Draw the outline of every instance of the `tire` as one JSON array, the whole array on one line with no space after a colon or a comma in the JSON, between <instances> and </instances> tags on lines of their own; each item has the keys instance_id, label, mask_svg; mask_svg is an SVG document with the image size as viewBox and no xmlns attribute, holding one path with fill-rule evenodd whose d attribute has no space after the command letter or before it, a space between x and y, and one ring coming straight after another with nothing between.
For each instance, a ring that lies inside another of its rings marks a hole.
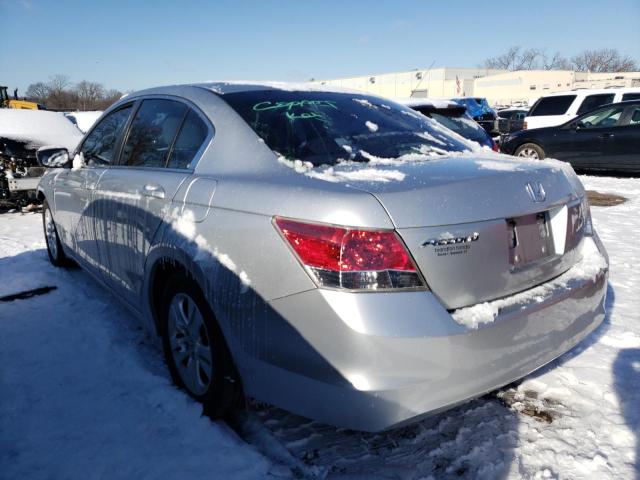
<instances>
[{"instance_id":1,"label":"tire","mask_svg":"<svg viewBox=\"0 0 640 480\"><path fill-rule=\"evenodd\" d=\"M541 160L545 158L545 153L542 147L534 143L525 143L517 148L514 154L515 156L520 157L528 158L536 160Z\"/></svg>"},{"instance_id":2,"label":"tire","mask_svg":"<svg viewBox=\"0 0 640 480\"><path fill-rule=\"evenodd\" d=\"M43 227L48 256L51 263L57 267L67 267L69 262L63 250L52 213L46 199L42 203L42 209Z\"/></svg>"},{"instance_id":3,"label":"tire","mask_svg":"<svg viewBox=\"0 0 640 480\"><path fill-rule=\"evenodd\" d=\"M191 279L182 274L176 274L167 281L158 311L165 360L174 383L203 405L203 413L213 419L223 418L241 405L243 400L241 383L221 330L208 303L197 284Z\"/></svg>"}]
</instances>

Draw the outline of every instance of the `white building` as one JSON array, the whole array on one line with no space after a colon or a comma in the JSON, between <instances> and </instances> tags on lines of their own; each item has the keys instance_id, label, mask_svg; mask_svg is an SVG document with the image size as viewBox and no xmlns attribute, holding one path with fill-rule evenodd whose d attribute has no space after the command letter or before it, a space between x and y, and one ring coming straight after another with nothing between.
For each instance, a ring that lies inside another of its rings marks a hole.
<instances>
[{"instance_id":1,"label":"white building","mask_svg":"<svg viewBox=\"0 0 640 480\"><path fill-rule=\"evenodd\" d=\"M531 103L540 97L552 92L570 90L580 88L604 88L616 86L625 87L640 86L640 72L589 73L566 70L538 70L514 71L468 68L454 68L445 67L428 70L417 70L320 81L315 83L339 86L363 91L369 93L393 98L410 97L446 98L460 96L486 97L490 104L510 104L518 101Z\"/></svg>"},{"instance_id":2,"label":"white building","mask_svg":"<svg viewBox=\"0 0 640 480\"><path fill-rule=\"evenodd\" d=\"M445 67L440 68L361 76L339 79L318 81L318 83L360 90L369 93L389 97L426 97L437 98L473 95L473 85L475 80L481 78L505 72L504 70L481 69L475 68L455 68Z\"/></svg>"}]
</instances>

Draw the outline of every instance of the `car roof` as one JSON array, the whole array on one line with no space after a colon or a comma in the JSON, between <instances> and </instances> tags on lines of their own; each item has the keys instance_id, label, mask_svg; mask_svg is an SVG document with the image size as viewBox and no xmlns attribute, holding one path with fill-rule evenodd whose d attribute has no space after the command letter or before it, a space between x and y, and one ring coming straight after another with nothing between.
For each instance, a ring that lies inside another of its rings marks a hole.
<instances>
[{"instance_id":1,"label":"car roof","mask_svg":"<svg viewBox=\"0 0 640 480\"><path fill-rule=\"evenodd\" d=\"M368 93L345 88L322 84L306 82L286 82L264 81L225 81L223 82L210 82L191 84L193 86L207 89L221 95L240 92L266 90L304 91L347 93L366 95Z\"/></svg>"},{"instance_id":2,"label":"car roof","mask_svg":"<svg viewBox=\"0 0 640 480\"><path fill-rule=\"evenodd\" d=\"M640 87L613 87L611 88L601 88L597 89L585 88L576 88L578 89L550 93L540 98L549 97L567 95L588 95L597 94L614 93L618 92L627 93L640 92Z\"/></svg>"},{"instance_id":3,"label":"car roof","mask_svg":"<svg viewBox=\"0 0 640 480\"><path fill-rule=\"evenodd\" d=\"M466 112L466 107L447 99L414 98L394 98L393 100L397 103L404 105L411 108L424 108L432 110L445 110L452 109L456 110L463 108Z\"/></svg>"}]
</instances>

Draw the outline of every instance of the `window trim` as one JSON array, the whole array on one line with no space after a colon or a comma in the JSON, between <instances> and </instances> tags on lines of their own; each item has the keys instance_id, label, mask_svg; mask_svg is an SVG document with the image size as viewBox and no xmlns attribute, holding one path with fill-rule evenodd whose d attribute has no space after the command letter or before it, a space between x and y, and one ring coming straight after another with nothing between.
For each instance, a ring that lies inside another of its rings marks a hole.
<instances>
[{"instance_id":1,"label":"window trim","mask_svg":"<svg viewBox=\"0 0 640 480\"><path fill-rule=\"evenodd\" d=\"M85 164L82 168L111 168L119 163L123 136L128 130L131 120L137 109L135 101L128 101L112 109L105 111L98 121L93 124L73 152L72 158L81 152L86 141L96 128L109 116L131 106L132 109L125 123L125 126L122 134L118 136L114 145L114 158L108 164L102 165L91 165Z\"/></svg>"},{"instance_id":2,"label":"window trim","mask_svg":"<svg viewBox=\"0 0 640 480\"><path fill-rule=\"evenodd\" d=\"M640 124L640 123L634 124L630 123L632 115L635 109L640 108L640 104L634 104L626 106L622 116L621 115L620 121L618 127L623 128L628 127L633 128L637 128Z\"/></svg>"},{"instance_id":3,"label":"window trim","mask_svg":"<svg viewBox=\"0 0 640 480\"><path fill-rule=\"evenodd\" d=\"M138 97L134 100L136 104L134 113L130 117L126 126L126 130L122 137L123 141L121 142L117 158L117 162L113 162L111 168L122 169L133 169L149 171L161 171L185 173L194 173L194 172L204 153L215 137L215 127L209 118L204 114L200 108L191 101L185 98L173 95L165 94L151 94ZM186 104L187 110L172 142L164 167L131 166L122 163L122 151L130 133L133 120L144 100L151 100L153 99L168 100ZM182 126L189 112L189 109L193 110L201 119L204 123L207 129L207 135L196 153L192 162L189 168L170 168L166 167L168 161L175 142Z\"/></svg>"}]
</instances>

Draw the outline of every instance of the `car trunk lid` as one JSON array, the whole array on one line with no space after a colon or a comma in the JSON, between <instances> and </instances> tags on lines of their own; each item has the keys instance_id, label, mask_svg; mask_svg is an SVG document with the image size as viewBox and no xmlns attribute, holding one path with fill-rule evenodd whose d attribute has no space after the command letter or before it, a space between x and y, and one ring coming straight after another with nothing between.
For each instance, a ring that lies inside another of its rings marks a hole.
<instances>
[{"instance_id":1,"label":"car trunk lid","mask_svg":"<svg viewBox=\"0 0 640 480\"><path fill-rule=\"evenodd\" d=\"M379 178L395 178L403 181L370 181L364 189L376 197L386 210L417 263L431 289L448 309L454 309L506 296L535 286L559 275L570 268L578 260L574 251L581 233L576 218L580 213L580 192L557 163L519 161L496 156L478 158L461 156L443 158L425 162L403 162L375 167L385 174Z\"/></svg>"}]
</instances>

